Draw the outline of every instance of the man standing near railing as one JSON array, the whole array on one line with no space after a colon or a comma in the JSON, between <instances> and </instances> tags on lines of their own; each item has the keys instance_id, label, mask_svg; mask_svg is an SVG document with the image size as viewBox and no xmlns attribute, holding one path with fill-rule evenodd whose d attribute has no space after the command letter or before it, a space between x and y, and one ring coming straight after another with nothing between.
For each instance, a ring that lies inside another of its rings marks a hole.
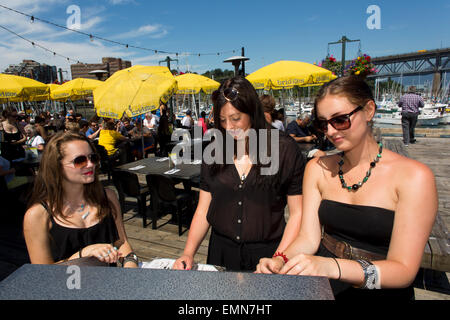
<instances>
[{"instance_id":1,"label":"man standing near railing","mask_svg":"<svg viewBox=\"0 0 450 320\"><path fill-rule=\"evenodd\" d=\"M420 111L419 108L424 108L424 103L423 98L419 95L415 93L417 87L411 86L406 94L402 96L399 102L399 106L402 110L402 117L401 121L403 134L403 142L406 147L411 143L415 143L416 141L414 134L415 128Z\"/></svg>"}]
</instances>

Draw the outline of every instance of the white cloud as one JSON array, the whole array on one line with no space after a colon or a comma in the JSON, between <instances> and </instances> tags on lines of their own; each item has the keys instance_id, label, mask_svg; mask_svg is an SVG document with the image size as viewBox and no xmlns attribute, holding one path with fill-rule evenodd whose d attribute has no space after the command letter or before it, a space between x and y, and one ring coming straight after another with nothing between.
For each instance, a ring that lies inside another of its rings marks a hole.
<instances>
[{"instance_id":1,"label":"white cloud","mask_svg":"<svg viewBox=\"0 0 450 320\"><path fill-rule=\"evenodd\" d=\"M161 38L168 34L168 31L166 27L160 24L147 24L149 25L144 25L136 29L123 33L114 36L114 38L119 39L124 39L140 37L147 36L151 38Z\"/></svg>"},{"instance_id":2,"label":"white cloud","mask_svg":"<svg viewBox=\"0 0 450 320\"><path fill-rule=\"evenodd\" d=\"M113 5L119 5L128 3L132 3L136 4L137 3L133 0L109 0L109 3Z\"/></svg>"}]
</instances>

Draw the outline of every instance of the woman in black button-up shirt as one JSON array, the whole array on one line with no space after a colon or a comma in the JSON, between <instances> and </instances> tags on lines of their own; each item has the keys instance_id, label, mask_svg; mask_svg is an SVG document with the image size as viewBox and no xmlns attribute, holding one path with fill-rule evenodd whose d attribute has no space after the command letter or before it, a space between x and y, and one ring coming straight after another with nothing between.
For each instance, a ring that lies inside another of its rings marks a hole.
<instances>
[{"instance_id":1,"label":"woman in black button-up shirt","mask_svg":"<svg viewBox=\"0 0 450 320\"><path fill-rule=\"evenodd\" d=\"M260 258L273 256L277 251L282 252L296 237L300 228L302 199L302 183L305 160L299 148L291 137L273 128L266 122L261 104L255 89L247 80L240 76L226 81L213 95L215 127L217 134L223 138L223 143L219 144L223 152L223 165L217 157L215 163L209 164L205 148L201 176L199 202L191 225L188 238L183 255L174 264L174 269L191 269L196 252L211 225L212 231L209 246L207 263L223 266L229 270L255 270ZM265 133L269 142L267 149L270 153L271 162L267 164L261 157L266 155L260 138ZM227 137L234 142L234 150L230 152L226 147ZM289 208L289 219L286 225L284 214L286 203ZM256 132L255 139L246 137L250 131ZM271 174L266 174L269 167L273 169ZM221 153L212 153L213 158ZM255 153L255 144L259 148Z\"/></svg>"}]
</instances>

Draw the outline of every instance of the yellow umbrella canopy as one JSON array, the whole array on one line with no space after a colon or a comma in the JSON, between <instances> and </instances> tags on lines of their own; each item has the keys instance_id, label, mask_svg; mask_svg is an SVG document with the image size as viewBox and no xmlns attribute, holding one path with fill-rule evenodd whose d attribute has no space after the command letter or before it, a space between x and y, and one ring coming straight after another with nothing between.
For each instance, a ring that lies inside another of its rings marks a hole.
<instances>
[{"instance_id":1,"label":"yellow umbrella canopy","mask_svg":"<svg viewBox=\"0 0 450 320\"><path fill-rule=\"evenodd\" d=\"M178 87L177 94L198 94L202 90L207 94L211 94L213 91L219 89L220 83L202 75L187 73L186 74L180 75L175 77L178 83Z\"/></svg>"},{"instance_id":2,"label":"yellow umbrella canopy","mask_svg":"<svg viewBox=\"0 0 450 320\"><path fill-rule=\"evenodd\" d=\"M126 113L128 117L134 117L156 109L160 106L160 101L166 103L177 89L177 82L167 67L154 67L135 66L117 72L96 89L94 91L94 103L98 116L119 119ZM157 73L150 73L156 69ZM164 68L167 70L159 69Z\"/></svg>"},{"instance_id":3,"label":"yellow umbrella canopy","mask_svg":"<svg viewBox=\"0 0 450 320\"><path fill-rule=\"evenodd\" d=\"M250 81L256 89L272 89L276 90L281 89L288 89L297 86L306 86L319 85L331 81L337 77L328 70L308 63L296 61L279 61L266 66L252 73L245 78Z\"/></svg>"},{"instance_id":4,"label":"yellow umbrella canopy","mask_svg":"<svg viewBox=\"0 0 450 320\"><path fill-rule=\"evenodd\" d=\"M92 79L78 78L73 80L66 82L56 89L50 92L51 99L56 100L66 100L70 98L73 101L81 99L86 96L92 95L92 91L104 82Z\"/></svg>"},{"instance_id":5,"label":"yellow umbrella canopy","mask_svg":"<svg viewBox=\"0 0 450 320\"><path fill-rule=\"evenodd\" d=\"M122 75L123 73L136 72L146 73L151 74L160 74L165 76L169 78L173 78L172 74L168 68L163 66L152 66L136 65L134 66L120 70L116 72L108 79L116 77Z\"/></svg>"},{"instance_id":6,"label":"yellow umbrella canopy","mask_svg":"<svg viewBox=\"0 0 450 320\"><path fill-rule=\"evenodd\" d=\"M44 95L48 95L49 89L47 85L41 82L28 78L14 75L6 74L0 74L0 102L13 101L13 102L24 101L34 101L38 97Z\"/></svg>"}]
</instances>

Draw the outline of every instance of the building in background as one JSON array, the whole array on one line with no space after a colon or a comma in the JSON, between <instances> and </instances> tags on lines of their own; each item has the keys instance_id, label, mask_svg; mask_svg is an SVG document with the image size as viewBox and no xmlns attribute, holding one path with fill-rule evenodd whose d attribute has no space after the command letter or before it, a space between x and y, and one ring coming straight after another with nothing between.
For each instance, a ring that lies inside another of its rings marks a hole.
<instances>
[{"instance_id":1,"label":"building in background","mask_svg":"<svg viewBox=\"0 0 450 320\"><path fill-rule=\"evenodd\" d=\"M57 70L56 66L50 66L46 64L41 64L33 60L23 60L21 64L15 65L10 65L3 73L27 77L47 84L52 82L58 81L57 74Z\"/></svg>"},{"instance_id":2,"label":"building in background","mask_svg":"<svg viewBox=\"0 0 450 320\"><path fill-rule=\"evenodd\" d=\"M129 61L118 58L106 57L102 57L102 63L96 64L71 64L71 71L72 79L81 78L87 78L92 79L105 80L116 72L116 71L131 67L131 62ZM95 72L101 70L105 72Z\"/></svg>"}]
</instances>

